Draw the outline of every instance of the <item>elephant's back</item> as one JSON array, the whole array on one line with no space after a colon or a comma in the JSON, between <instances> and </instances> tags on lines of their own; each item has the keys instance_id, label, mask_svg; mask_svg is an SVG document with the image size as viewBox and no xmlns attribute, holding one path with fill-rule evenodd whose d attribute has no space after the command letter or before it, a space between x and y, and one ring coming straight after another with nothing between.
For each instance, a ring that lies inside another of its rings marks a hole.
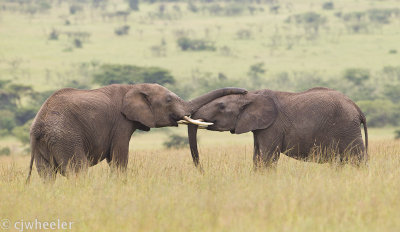
<instances>
[{"instance_id":1,"label":"elephant's back","mask_svg":"<svg viewBox=\"0 0 400 232\"><path fill-rule=\"evenodd\" d=\"M93 90L82 90L70 88L64 88L53 93L44 103L39 110L33 121L30 131L31 135L37 138L39 138L45 134L60 134L60 128L71 128L75 126L73 121L77 121L73 115L78 115L75 113L81 113L85 114L85 110L89 110L97 105L102 104L102 99L98 96L93 95Z\"/></svg>"}]
</instances>

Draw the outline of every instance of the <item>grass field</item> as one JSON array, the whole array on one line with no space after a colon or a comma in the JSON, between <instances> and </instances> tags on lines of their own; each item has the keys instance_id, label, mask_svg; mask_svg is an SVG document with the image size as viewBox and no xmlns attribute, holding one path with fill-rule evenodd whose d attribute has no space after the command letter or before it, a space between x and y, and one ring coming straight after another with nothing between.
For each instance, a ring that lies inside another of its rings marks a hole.
<instances>
[{"instance_id":1,"label":"grass field","mask_svg":"<svg viewBox=\"0 0 400 232\"><path fill-rule=\"evenodd\" d=\"M108 166L104 162L90 169L88 174L69 179L59 177L54 184L43 184L35 172L29 186L24 185L29 158L21 156L0 157L0 218L9 220L12 226L18 221L62 221L73 222L72 231L398 231L400 227L400 190L398 186L400 179L400 141L375 139L370 141L370 162L368 168L356 168L349 165L340 168L326 164L317 164L301 162L282 156L276 170L252 172L252 144L200 146L200 154L205 173L201 174L194 168L187 148L178 150L150 149L141 149L131 152L129 168L126 176L117 176L110 173Z\"/></svg>"}]
</instances>

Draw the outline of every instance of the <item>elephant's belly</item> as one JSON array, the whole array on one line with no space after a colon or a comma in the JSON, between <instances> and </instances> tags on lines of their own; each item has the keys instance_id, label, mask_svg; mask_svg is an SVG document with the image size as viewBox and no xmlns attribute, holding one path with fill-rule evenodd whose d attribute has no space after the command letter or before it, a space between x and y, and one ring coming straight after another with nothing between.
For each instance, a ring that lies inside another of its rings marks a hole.
<instances>
[{"instance_id":1,"label":"elephant's belly","mask_svg":"<svg viewBox=\"0 0 400 232\"><path fill-rule=\"evenodd\" d=\"M325 145L320 145L306 146L299 145L295 146L292 146L291 149L287 149L287 151L283 153L290 157L298 160L310 162L323 163L330 162L336 159L338 152L333 149L329 146Z\"/></svg>"},{"instance_id":2,"label":"elephant's belly","mask_svg":"<svg viewBox=\"0 0 400 232\"><path fill-rule=\"evenodd\" d=\"M94 149L91 151L86 153L87 155L86 154L90 166L93 166L99 163L105 159L109 156L109 150L107 149L102 150L98 149Z\"/></svg>"}]
</instances>

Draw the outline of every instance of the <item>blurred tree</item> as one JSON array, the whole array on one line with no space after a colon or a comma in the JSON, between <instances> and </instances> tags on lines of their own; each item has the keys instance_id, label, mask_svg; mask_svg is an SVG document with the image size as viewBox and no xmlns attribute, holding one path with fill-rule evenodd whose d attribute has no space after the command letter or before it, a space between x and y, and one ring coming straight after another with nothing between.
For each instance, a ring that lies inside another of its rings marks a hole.
<instances>
[{"instance_id":1,"label":"blurred tree","mask_svg":"<svg viewBox=\"0 0 400 232\"><path fill-rule=\"evenodd\" d=\"M400 84L386 84L386 86L384 88L384 95L394 103L400 103Z\"/></svg>"},{"instance_id":2,"label":"blurred tree","mask_svg":"<svg viewBox=\"0 0 400 232\"><path fill-rule=\"evenodd\" d=\"M357 104L365 114L367 118L368 125L374 127L382 127L386 125L390 125L395 126L399 125L400 110L400 106L397 104L395 104L388 100L374 100L372 101L358 101Z\"/></svg>"},{"instance_id":3,"label":"blurred tree","mask_svg":"<svg viewBox=\"0 0 400 232\"><path fill-rule=\"evenodd\" d=\"M265 64L263 62L259 62L261 63L258 63L251 65L249 70L247 74L250 77L253 89L254 88L260 88L262 84L262 80L261 79L262 75L264 75L266 71L264 67Z\"/></svg>"},{"instance_id":4,"label":"blurred tree","mask_svg":"<svg viewBox=\"0 0 400 232\"><path fill-rule=\"evenodd\" d=\"M400 130L396 130L395 133L395 139L400 139Z\"/></svg>"},{"instance_id":5,"label":"blurred tree","mask_svg":"<svg viewBox=\"0 0 400 232\"><path fill-rule=\"evenodd\" d=\"M139 11L139 0L128 0L129 6L131 10L135 11Z\"/></svg>"},{"instance_id":6,"label":"blurred tree","mask_svg":"<svg viewBox=\"0 0 400 232\"><path fill-rule=\"evenodd\" d=\"M167 84L174 84L175 80L168 70L156 67L142 67L131 65L110 64L106 64L101 66L98 72L94 76L94 82L103 85L115 84L120 83L130 84L141 83L157 83L162 85Z\"/></svg>"},{"instance_id":7,"label":"blurred tree","mask_svg":"<svg viewBox=\"0 0 400 232\"><path fill-rule=\"evenodd\" d=\"M214 51L217 49L216 48L213 42L207 40L201 39L193 39L186 37L179 37L177 41L178 46L180 47L182 51Z\"/></svg>"},{"instance_id":8,"label":"blurred tree","mask_svg":"<svg viewBox=\"0 0 400 232\"><path fill-rule=\"evenodd\" d=\"M364 82L368 80L369 80L370 76L369 70L365 69L357 68L349 68L351 69L346 69L344 74L344 78L351 82L355 85L364 85Z\"/></svg>"},{"instance_id":9,"label":"blurred tree","mask_svg":"<svg viewBox=\"0 0 400 232\"><path fill-rule=\"evenodd\" d=\"M331 2L324 2L322 6L323 9L326 10L333 10L334 8L334 3L330 1Z\"/></svg>"},{"instance_id":10,"label":"blurred tree","mask_svg":"<svg viewBox=\"0 0 400 232\"><path fill-rule=\"evenodd\" d=\"M28 120L24 125L16 127L13 129L12 133L21 143L25 145L29 144L30 140L30 127L32 123L33 120Z\"/></svg>"},{"instance_id":11,"label":"blurred tree","mask_svg":"<svg viewBox=\"0 0 400 232\"><path fill-rule=\"evenodd\" d=\"M179 134L171 134L168 139L163 143L164 147L169 148L180 148L184 147L188 145L188 139L186 137L178 135Z\"/></svg>"},{"instance_id":12,"label":"blurred tree","mask_svg":"<svg viewBox=\"0 0 400 232\"><path fill-rule=\"evenodd\" d=\"M9 147L3 147L1 148L0 149L0 156L9 156L11 153L11 151Z\"/></svg>"}]
</instances>

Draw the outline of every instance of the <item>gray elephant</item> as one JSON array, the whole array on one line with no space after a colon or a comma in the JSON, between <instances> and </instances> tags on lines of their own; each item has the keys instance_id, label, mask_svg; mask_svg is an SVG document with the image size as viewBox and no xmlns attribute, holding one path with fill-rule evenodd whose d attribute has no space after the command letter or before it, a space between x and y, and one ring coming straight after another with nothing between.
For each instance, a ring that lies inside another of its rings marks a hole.
<instances>
[{"instance_id":1,"label":"gray elephant","mask_svg":"<svg viewBox=\"0 0 400 232\"><path fill-rule=\"evenodd\" d=\"M244 94L246 90L239 88L225 88L213 91L188 102L184 101L175 94L164 87L156 84L146 84L126 85L116 84L93 90L81 90L69 88L59 90L47 99L40 109L33 122L30 130L31 148L32 152L29 172L27 182L29 181L34 160L40 177L47 179L54 179L57 172L65 176L68 171L75 172L97 164L105 158L111 167L122 170L126 169L128 162L128 147L131 136L136 129L147 131L154 127L177 126L177 121L184 119L188 123L202 123L188 117L203 105L217 98L230 94Z\"/></svg>"},{"instance_id":2,"label":"gray elephant","mask_svg":"<svg viewBox=\"0 0 400 232\"><path fill-rule=\"evenodd\" d=\"M239 134L252 131L254 139L254 153L253 160L255 168L262 166L264 167L275 166L281 152L292 158L307 161L322 162L338 161L342 164L346 161L354 161L358 164L368 161L367 149L368 137L366 118L357 105L342 93L328 88L317 87L300 93L295 93L266 90L252 91L244 95L231 95L218 98L202 106L192 115L192 119L201 119L214 123L206 130L219 131L229 131L235 134ZM197 167L199 163L199 157L196 138L198 126L189 125L188 132L191 151L194 163ZM360 126L361 122L364 126L365 138L365 148L363 143Z\"/></svg>"}]
</instances>

